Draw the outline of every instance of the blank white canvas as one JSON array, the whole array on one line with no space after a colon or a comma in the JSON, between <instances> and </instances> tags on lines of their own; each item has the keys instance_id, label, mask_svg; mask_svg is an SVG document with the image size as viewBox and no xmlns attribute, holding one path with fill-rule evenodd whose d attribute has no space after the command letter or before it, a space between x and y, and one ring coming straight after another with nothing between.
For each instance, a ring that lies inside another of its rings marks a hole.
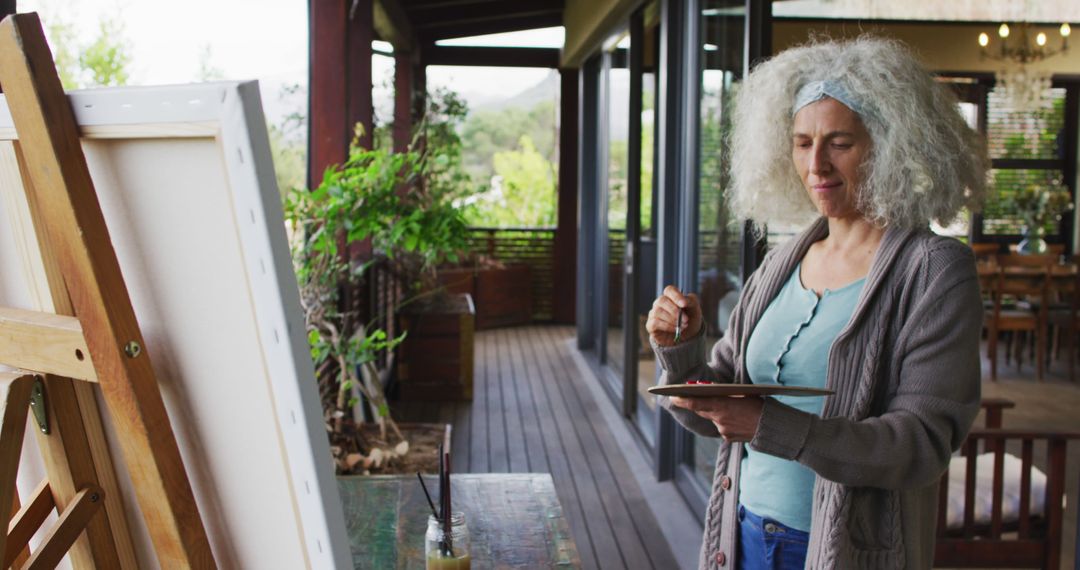
<instances>
[{"instance_id":1,"label":"blank white canvas","mask_svg":"<svg viewBox=\"0 0 1080 570\"><path fill-rule=\"evenodd\" d=\"M294 278L256 83L230 83L98 90L68 94L84 136L83 146L101 206L215 556L221 568L343 568L351 565L343 520ZM5 101L0 101L0 223L0 255L0 306L51 311L47 295L42 295L40 265L12 151L13 132ZM140 568L157 565L106 411L106 426L134 535ZM43 474L32 437L27 439L19 492L25 497Z\"/></svg>"}]
</instances>

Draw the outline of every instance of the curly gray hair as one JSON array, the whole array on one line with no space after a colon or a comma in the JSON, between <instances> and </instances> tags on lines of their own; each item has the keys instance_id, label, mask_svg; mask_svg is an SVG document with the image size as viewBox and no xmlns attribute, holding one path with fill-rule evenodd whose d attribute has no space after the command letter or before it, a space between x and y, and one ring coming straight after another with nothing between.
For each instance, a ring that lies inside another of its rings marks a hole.
<instances>
[{"instance_id":1,"label":"curly gray hair","mask_svg":"<svg viewBox=\"0 0 1080 570\"><path fill-rule=\"evenodd\" d=\"M879 226L924 227L932 220L947 226L965 206L975 212L982 204L989 161L982 138L965 123L952 92L937 83L903 44L894 40L863 36L850 41L818 41L785 51L757 67L746 78L737 95L730 137L732 183L728 190L729 205L736 215L759 224L802 224L817 215L791 159L793 118L791 110L798 90L810 81L823 80L838 82L870 111L860 116L872 139L870 155L863 167L863 183L856 206L862 215Z\"/></svg>"}]
</instances>

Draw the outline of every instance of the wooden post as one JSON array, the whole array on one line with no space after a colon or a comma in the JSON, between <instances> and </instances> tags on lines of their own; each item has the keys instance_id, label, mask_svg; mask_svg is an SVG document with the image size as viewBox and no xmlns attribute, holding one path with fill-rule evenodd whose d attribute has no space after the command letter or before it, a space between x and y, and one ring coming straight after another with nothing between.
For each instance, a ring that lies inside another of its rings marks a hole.
<instances>
[{"instance_id":1,"label":"wooden post","mask_svg":"<svg viewBox=\"0 0 1080 570\"><path fill-rule=\"evenodd\" d=\"M88 347L143 514L161 567L216 567L193 494L109 235L85 160L72 110L62 89L36 13L7 17L0 25L0 81L4 86L32 187L33 201L40 205L43 224L74 311L81 322ZM76 495L64 510L77 519L90 511Z\"/></svg>"},{"instance_id":2,"label":"wooden post","mask_svg":"<svg viewBox=\"0 0 1080 570\"><path fill-rule=\"evenodd\" d=\"M393 132L393 152L402 152L408 149L412 134L413 102L413 62L411 53L395 51L394 117Z\"/></svg>"},{"instance_id":3,"label":"wooden post","mask_svg":"<svg viewBox=\"0 0 1080 570\"><path fill-rule=\"evenodd\" d=\"M348 6L347 0L310 0L310 13L309 107L310 111L309 124L308 180L309 188L314 188L322 179L323 173L328 166L344 162L352 133L347 114L346 45Z\"/></svg>"},{"instance_id":4,"label":"wooden post","mask_svg":"<svg viewBox=\"0 0 1080 570\"><path fill-rule=\"evenodd\" d=\"M347 31L347 61L346 74L348 86L348 125L351 134L356 125L362 125L363 132L358 141L360 147L371 149L373 140L374 117L372 91L373 87L372 76L372 51L371 44L374 39L374 10L372 0L353 0L350 10Z\"/></svg>"},{"instance_id":5,"label":"wooden post","mask_svg":"<svg viewBox=\"0 0 1080 570\"><path fill-rule=\"evenodd\" d=\"M554 321L560 323L574 323L576 311L577 227L578 183L579 69L560 69L560 81L561 87L560 104L559 152L557 218L553 258L553 295L552 304Z\"/></svg>"},{"instance_id":6,"label":"wooden post","mask_svg":"<svg viewBox=\"0 0 1080 570\"><path fill-rule=\"evenodd\" d=\"M414 63L415 67L413 77L413 123L418 121L426 114L427 98L426 65L422 63Z\"/></svg>"},{"instance_id":7,"label":"wooden post","mask_svg":"<svg viewBox=\"0 0 1080 570\"><path fill-rule=\"evenodd\" d=\"M350 137L346 144L346 151L358 125L363 131L357 142L361 148L373 149L373 139L374 119L372 92L372 51L371 44L374 39L374 9L372 0L352 0L347 25L345 74L347 86L347 121ZM372 256L372 245L370 239L351 244L347 254L353 262L370 260ZM352 310L359 309L359 301L363 296L360 291L345 291L345 306Z\"/></svg>"}]
</instances>

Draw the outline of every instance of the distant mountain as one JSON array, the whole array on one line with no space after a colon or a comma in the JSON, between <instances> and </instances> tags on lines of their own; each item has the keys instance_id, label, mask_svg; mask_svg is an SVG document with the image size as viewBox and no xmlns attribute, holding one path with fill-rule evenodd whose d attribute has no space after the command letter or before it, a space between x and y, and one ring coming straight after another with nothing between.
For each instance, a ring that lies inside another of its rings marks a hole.
<instances>
[{"instance_id":1,"label":"distant mountain","mask_svg":"<svg viewBox=\"0 0 1080 570\"><path fill-rule=\"evenodd\" d=\"M551 70L542 80L509 97L502 97L481 91L467 91L463 90L459 92L466 101L470 111L497 111L502 109L515 107L526 109L532 109L537 103L547 100L557 100L559 89L559 79L557 71Z\"/></svg>"},{"instance_id":2,"label":"distant mountain","mask_svg":"<svg viewBox=\"0 0 1080 570\"><path fill-rule=\"evenodd\" d=\"M553 69L548 72L548 77L543 78L540 82L530 87L524 91L508 99L504 99L501 104L491 108L498 110L510 107L520 107L524 109L530 109L545 100L558 100L558 72Z\"/></svg>"}]
</instances>

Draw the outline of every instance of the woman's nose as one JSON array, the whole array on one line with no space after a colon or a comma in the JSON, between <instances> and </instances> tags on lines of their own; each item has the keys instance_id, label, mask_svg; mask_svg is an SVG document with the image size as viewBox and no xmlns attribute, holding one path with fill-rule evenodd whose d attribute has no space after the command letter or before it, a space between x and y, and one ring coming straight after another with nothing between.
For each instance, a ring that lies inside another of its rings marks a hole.
<instances>
[{"instance_id":1,"label":"woman's nose","mask_svg":"<svg viewBox=\"0 0 1080 570\"><path fill-rule=\"evenodd\" d=\"M823 174L828 173L831 168L831 164L828 159L825 146L815 144L812 149L809 158L809 172L813 174Z\"/></svg>"}]
</instances>

